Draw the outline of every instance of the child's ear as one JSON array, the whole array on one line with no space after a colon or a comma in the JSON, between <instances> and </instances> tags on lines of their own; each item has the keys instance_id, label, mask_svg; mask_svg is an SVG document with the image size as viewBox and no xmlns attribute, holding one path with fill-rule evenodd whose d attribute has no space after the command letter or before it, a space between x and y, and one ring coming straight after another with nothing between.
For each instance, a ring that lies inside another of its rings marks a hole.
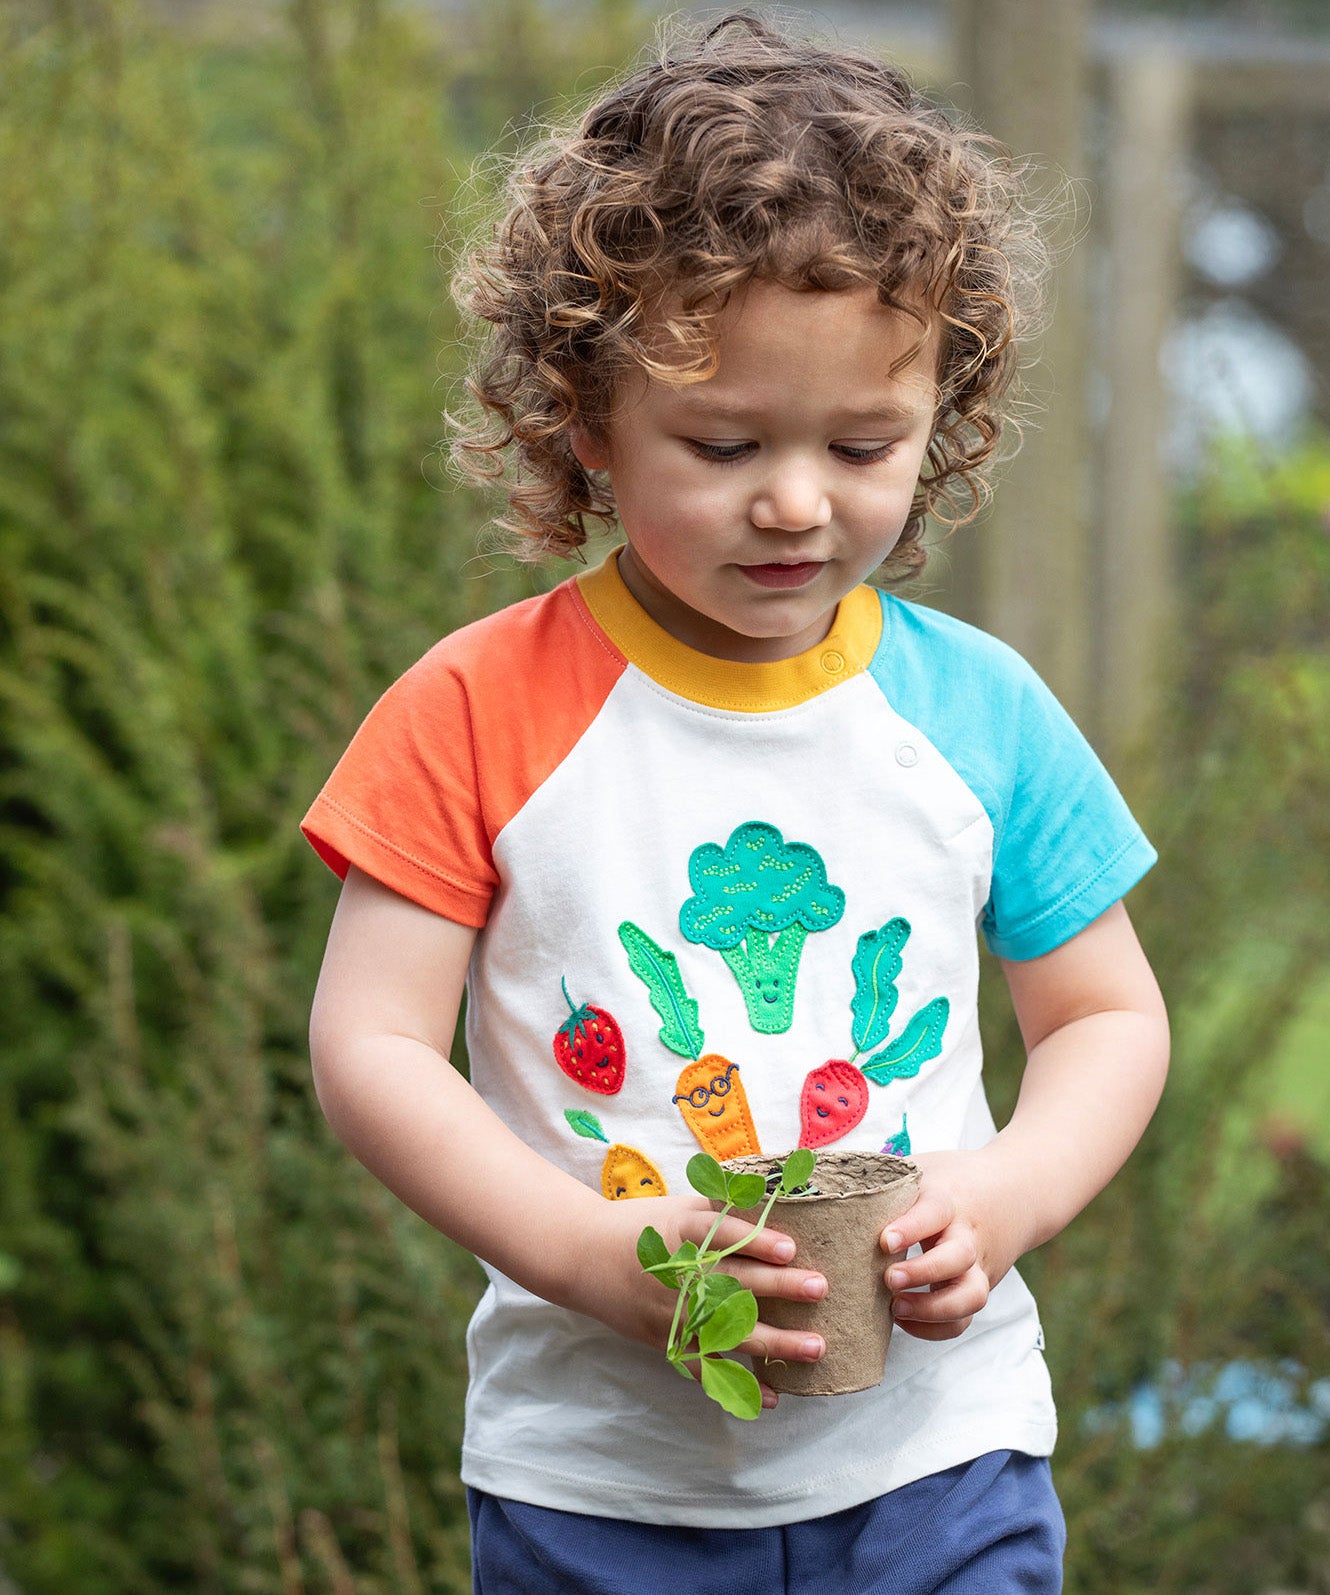
<instances>
[{"instance_id":1,"label":"child's ear","mask_svg":"<svg viewBox=\"0 0 1330 1595\"><path fill-rule=\"evenodd\" d=\"M570 422L569 433L570 444L575 457L585 470L602 470L608 467L608 450L604 439L581 422Z\"/></svg>"}]
</instances>

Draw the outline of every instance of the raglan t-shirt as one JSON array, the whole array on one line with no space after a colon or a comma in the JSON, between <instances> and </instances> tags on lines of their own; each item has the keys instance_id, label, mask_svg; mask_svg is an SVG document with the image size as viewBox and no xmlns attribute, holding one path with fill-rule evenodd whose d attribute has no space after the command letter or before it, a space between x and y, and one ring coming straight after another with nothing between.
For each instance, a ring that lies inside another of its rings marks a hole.
<instances>
[{"instance_id":1,"label":"raglan t-shirt","mask_svg":"<svg viewBox=\"0 0 1330 1595\"><path fill-rule=\"evenodd\" d=\"M467 1034L473 1087L531 1147L611 1200L636 1200L688 1190L684 1167L700 1148L722 1159L798 1147L916 1153L983 1146L996 1132L983 1090L977 1012L978 936L1005 959L1030 960L1059 946L1116 903L1156 857L1093 751L1030 668L996 639L939 613L863 586L842 600L827 638L796 658L755 665L697 654L657 626L625 588L613 555L597 569L450 635L405 673L372 710L303 822L312 845L339 875L352 864L435 913L479 929L469 969ZM783 1399L755 1423L735 1419L677 1376L661 1354L531 1294L487 1265L489 1284L469 1326L463 1481L496 1495L592 1515L692 1526L765 1526L828 1514L995 1448L1049 1454L1056 1428L1036 1303L1014 1269L961 1336L940 1343L893 1335L883 1384L857 1394Z\"/></svg>"}]
</instances>

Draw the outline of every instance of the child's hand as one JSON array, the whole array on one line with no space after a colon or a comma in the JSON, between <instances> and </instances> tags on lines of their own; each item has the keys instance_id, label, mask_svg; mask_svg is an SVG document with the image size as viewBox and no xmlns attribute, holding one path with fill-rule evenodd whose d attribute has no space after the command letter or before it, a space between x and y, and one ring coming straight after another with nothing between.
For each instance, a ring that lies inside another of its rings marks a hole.
<instances>
[{"instance_id":1,"label":"child's hand","mask_svg":"<svg viewBox=\"0 0 1330 1595\"><path fill-rule=\"evenodd\" d=\"M891 1265L886 1274L888 1286L898 1293L893 1312L899 1329L924 1340L943 1340L958 1337L987 1302L991 1291L1020 1256L1021 1217L1006 1185L999 1186L982 1152L958 1151L915 1155L912 1159L922 1174L917 1203L882 1234L883 1252L898 1252L918 1243L924 1247L923 1255Z\"/></svg>"},{"instance_id":2,"label":"child's hand","mask_svg":"<svg viewBox=\"0 0 1330 1595\"><path fill-rule=\"evenodd\" d=\"M685 1240L701 1245L717 1216L704 1197L668 1196L600 1203L599 1228L588 1247L581 1275L563 1304L590 1315L626 1337L664 1352L678 1294L642 1270L636 1254L637 1237L648 1224L657 1229L672 1252ZM757 1296L816 1301L827 1293L825 1277L815 1272L786 1265L795 1248L789 1237L769 1226L747 1247L719 1266ZM759 1319L752 1336L735 1349L746 1355L791 1361L815 1362L826 1352L821 1336L775 1328ZM729 1215L710 1244L718 1251L741 1240L753 1227L747 1220ZM762 1385L763 1407L775 1407L777 1393Z\"/></svg>"}]
</instances>

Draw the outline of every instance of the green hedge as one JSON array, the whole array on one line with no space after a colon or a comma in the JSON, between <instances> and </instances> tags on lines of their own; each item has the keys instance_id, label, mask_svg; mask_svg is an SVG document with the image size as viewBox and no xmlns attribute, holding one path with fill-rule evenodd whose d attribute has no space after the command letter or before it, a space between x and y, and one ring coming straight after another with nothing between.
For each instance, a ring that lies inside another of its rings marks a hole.
<instances>
[{"instance_id":1,"label":"green hedge","mask_svg":"<svg viewBox=\"0 0 1330 1595\"><path fill-rule=\"evenodd\" d=\"M458 1462L466 1318L480 1271L364 1175L329 1134L310 1090L304 1026L336 887L297 835L298 818L369 703L440 634L545 582L474 555L485 507L453 490L436 450L457 375L456 331L434 245L477 196L463 185L473 151L516 136L528 111L627 59L649 30L619 3L579 9L577 27L528 3L480 6L435 35L387 0L294 0L262 30L206 38L163 27L127 0L13 4L0 22L0 981L8 1030L0 1090L0 1569L27 1595L459 1592L468 1587ZM1254 1209L1241 1204L1251 1151L1226 1128L1260 1082L1311 970L1325 967L1330 750L1323 603L1327 544L1311 505L1258 496L1234 518L1231 493L1191 513L1193 595L1166 755L1143 763L1135 792L1166 857L1137 912L1179 1018L1179 1059L1165 1108L1129 1171L1064 1238L1031 1260L1064 1413L1057 1467L1074 1533L1068 1587L1082 1591L1326 1589L1326 1447L1250 1446L1176 1431L1152 1451L1131 1445L1119 1405L1170 1358L1192 1367L1255 1355L1326 1368L1325 1168L1312 1157L1261 1158ZM1018 1052L1000 1016L989 1024L999 1095L1010 1097Z\"/></svg>"}]
</instances>

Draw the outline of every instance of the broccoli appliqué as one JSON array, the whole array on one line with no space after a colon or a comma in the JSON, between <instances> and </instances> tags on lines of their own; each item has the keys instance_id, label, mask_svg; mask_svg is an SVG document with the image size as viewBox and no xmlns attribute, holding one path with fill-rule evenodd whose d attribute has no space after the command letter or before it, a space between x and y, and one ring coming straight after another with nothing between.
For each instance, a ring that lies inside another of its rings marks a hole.
<instances>
[{"instance_id":1,"label":"broccoli appliqu\u00e9","mask_svg":"<svg viewBox=\"0 0 1330 1595\"><path fill-rule=\"evenodd\" d=\"M689 876L694 895L681 908L680 927L687 940L719 951L739 983L753 1029L770 1035L788 1030L792 1022L796 979L806 936L832 927L841 919L846 904L843 890L827 882L825 864L815 849L803 843L786 843L777 827L761 822L749 822L735 829L723 849L713 842L699 846L689 859Z\"/></svg>"}]
</instances>

